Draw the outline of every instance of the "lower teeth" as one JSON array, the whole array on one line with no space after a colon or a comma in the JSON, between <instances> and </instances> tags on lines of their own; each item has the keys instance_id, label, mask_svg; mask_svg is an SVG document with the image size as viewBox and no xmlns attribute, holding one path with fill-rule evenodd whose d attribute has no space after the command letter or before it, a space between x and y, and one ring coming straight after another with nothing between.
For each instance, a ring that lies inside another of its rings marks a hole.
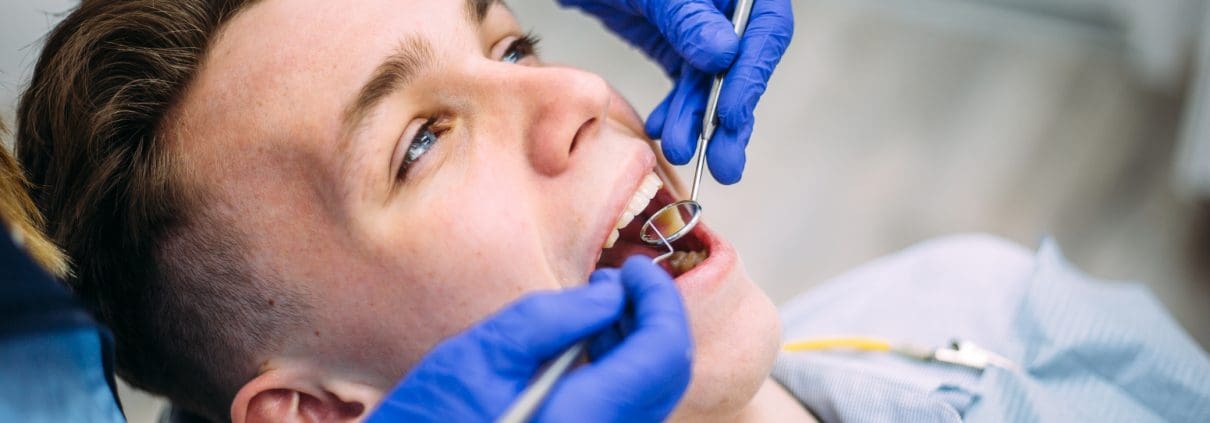
<instances>
[{"instance_id":1,"label":"lower teeth","mask_svg":"<svg viewBox=\"0 0 1210 423\"><path fill-rule=\"evenodd\" d=\"M676 276L687 272L697 266L709 256L706 251L694 251L690 252L676 251L665 261Z\"/></svg>"}]
</instances>

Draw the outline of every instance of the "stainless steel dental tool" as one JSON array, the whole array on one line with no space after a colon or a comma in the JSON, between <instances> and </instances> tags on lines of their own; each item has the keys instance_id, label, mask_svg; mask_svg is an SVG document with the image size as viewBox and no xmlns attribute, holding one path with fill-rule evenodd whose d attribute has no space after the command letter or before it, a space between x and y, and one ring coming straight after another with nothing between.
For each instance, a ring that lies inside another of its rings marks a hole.
<instances>
[{"instance_id":1,"label":"stainless steel dental tool","mask_svg":"<svg viewBox=\"0 0 1210 423\"><path fill-rule=\"evenodd\" d=\"M695 151L696 167L690 199L672 203L661 208L646 221L640 231L640 239L651 245L664 245L668 251L652 260L657 264L673 255L674 251L671 243L690 233L699 221L702 208L697 201L701 178L705 163L705 150L716 129L718 101L723 83L725 72L714 77L703 119L703 126ZM584 339L571 346L551 362L534 380L496 422L509 423L519 423L529 421L551 391L558 380L563 377L586 351L590 339ZM732 19L735 26L735 33L742 38L748 22L754 0L738 0Z\"/></svg>"},{"instance_id":2,"label":"stainless steel dental tool","mask_svg":"<svg viewBox=\"0 0 1210 423\"><path fill-rule=\"evenodd\" d=\"M699 221L702 207L697 200L703 171L705 164L705 153L707 146L717 127L717 114L718 102L726 72L714 76L703 117L702 130L697 143L695 153L696 166L690 198L666 205L653 214L644 224L639 237L648 244L657 245L663 242L673 242L690 233ZM735 27L735 33L742 38L747 26L754 0L740 0L736 5L732 21ZM653 230L666 235L666 237L657 237Z\"/></svg>"}]
</instances>

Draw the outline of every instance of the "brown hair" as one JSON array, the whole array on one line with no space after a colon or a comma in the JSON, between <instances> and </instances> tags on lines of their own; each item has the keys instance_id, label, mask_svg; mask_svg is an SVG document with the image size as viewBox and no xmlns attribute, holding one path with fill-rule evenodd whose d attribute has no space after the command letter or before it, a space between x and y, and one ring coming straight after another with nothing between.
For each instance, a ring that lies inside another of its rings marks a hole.
<instances>
[{"instance_id":1,"label":"brown hair","mask_svg":"<svg viewBox=\"0 0 1210 423\"><path fill-rule=\"evenodd\" d=\"M263 356L280 346L289 329L300 323L302 303L278 282L251 275L239 248L241 236L203 212L207 196L173 170L177 157L170 151L166 118L185 93L223 24L255 0L85 0L50 32L31 81L20 102L17 153L32 182L34 201L49 220L48 233L64 248L77 267L69 283L115 332L118 373L133 385L168 397L176 404L215 420L227 420L230 403L238 389L255 375Z\"/></svg>"},{"instance_id":2,"label":"brown hair","mask_svg":"<svg viewBox=\"0 0 1210 423\"><path fill-rule=\"evenodd\" d=\"M62 252L43 233L45 222L42 216L36 209L27 192L29 185L16 161L5 148L0 147L0 223L7 225L7 231L26 249L36 262L53 275L61 279L68 275L68 264ZM0 121L0 139L4 139L9 134L4 124Z\"/></svg>"}]
</instances>

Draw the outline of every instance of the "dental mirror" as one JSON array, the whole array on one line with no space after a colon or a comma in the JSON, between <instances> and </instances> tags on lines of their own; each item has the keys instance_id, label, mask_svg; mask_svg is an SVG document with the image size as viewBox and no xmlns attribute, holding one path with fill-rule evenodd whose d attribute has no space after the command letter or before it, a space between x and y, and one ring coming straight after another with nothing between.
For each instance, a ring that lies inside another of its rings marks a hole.
<instances>
[{"instance_id":1,"label":"dental mirror","mask_svg":"<svg viewBox=\"0 0 1210 423\"><path fill-rule=\"evenodd\" d=\"M684 200L669 204L660 209L645 222L640 232L640 237L644 242L655 245L668 244L671 250L670 243L675 241L690 233L699 220L702 208L700 204L692 200Z\"/></svg>"},{"instance_id":2,"label":"dental mirror","mask_svg":"<svg viewBox=\"0 0 1210 423\"><path fill-rule=\"evenodd\" d=\"M667 205L660 209L645 222L640 234L642 241L652 245L667 244L677 240L690 233L699 221L702 208L697 200L705 161L705 153L707 146L717 127L718 119L717 115L718 103L726 72L714 76L703 117L702 130L699 136L695 151L696 166L690 198ZM753 0L740 0L734 11L733 22L738 37L744 34L750 16ZM651 229L657 229L658 234L652 233Z\"/></svg>"}]
</instances>

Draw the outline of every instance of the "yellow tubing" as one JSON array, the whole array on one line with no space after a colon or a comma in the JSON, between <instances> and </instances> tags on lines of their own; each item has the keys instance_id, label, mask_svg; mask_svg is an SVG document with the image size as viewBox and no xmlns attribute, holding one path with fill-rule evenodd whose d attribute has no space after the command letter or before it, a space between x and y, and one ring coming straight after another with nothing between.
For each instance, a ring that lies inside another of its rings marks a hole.
<instances>
[{"instance_id":1,"label":"yellow tubing","mask_svg":"<svg viewBox=\"0 0 1210 423\"><path fill-rule=\"evenodd\" d=\"M783 351L790 352L817 351L821 350L842 349L849 349L861 351L889 351L893 348L890 343L884 340L874 338L854 337L843 337L839 338L823 338L804 340L785 343L782 348Z\"/></svg>"}]
</instances>

